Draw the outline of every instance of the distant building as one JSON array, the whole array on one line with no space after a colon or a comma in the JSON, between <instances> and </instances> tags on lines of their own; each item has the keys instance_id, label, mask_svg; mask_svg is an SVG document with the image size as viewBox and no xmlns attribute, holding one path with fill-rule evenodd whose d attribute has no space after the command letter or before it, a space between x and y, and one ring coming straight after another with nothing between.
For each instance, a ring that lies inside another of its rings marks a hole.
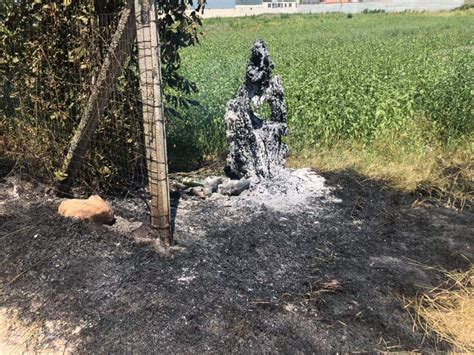
<instances>
[{"instance_id":1,"label":"distant building","mask_svg":"<svg viewBox=\"0 0 474 355\"><path fill-rule=\"evenodd\" d=\"M347 3L356 2L358 1L346 0L322 0L321 3Z\"/></svg>"},{"instance_id":2,"label":"distant building","mask_svg":"<svg viewBox=\"0 0 474 355\"><path fill-rule=\"evenodd\" d=\"M330 12L353 13L360 13L367 10L383 10L387 12L400 12L410 10L424 11L441 10L449 10L461 6L465 0L207 0L206 9L203 14L203 18L222 17L234 17L251 16L265 14L300 13L326 13Z\"/></svg>"},{"instance_id":3,"label":"distant building","mask_svg":"<svg viewBox=\"0 0 474 355\"><path fill-rule=\"evenodd\" d=\"M220 9L249 8L274 8L272 9L281 8L296 8L299 0L207 0L205 8L208 9Z\"/></svg>"},{"instance_id":4,"label":"distant building","mask_svg":"<svg viewBox=\"0 0 474 355\"><path fill-rule=\"evenodd\" d=\"M296 8L299 0L263 0L263 6L267 8Z\"/></svg>"},{"instance_id":5,"label":"distant building","mask_svg":"<svg viewBox=\"0 0 474 355\"><path fill-rule=\"evenodd\" d=\"M320 4L335 4L350 3L361 2L364 0L300 0L300 3L305 5Z\"/></svg>"}]
</instances>

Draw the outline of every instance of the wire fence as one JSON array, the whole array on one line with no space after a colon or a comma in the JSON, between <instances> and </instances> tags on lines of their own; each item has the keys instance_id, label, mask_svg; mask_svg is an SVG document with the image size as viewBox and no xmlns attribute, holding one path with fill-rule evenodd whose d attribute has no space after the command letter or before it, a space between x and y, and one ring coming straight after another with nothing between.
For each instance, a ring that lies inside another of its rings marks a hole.
<instances>
[{"instance_id":1,"label":"wire fence","mask_svg":"<svg viewBox=\"0 0 474 355\"><path fill-rule=\"evenodd\" d=\"M68 149L69 144L80 121L85 107L90 96L121 13L104 13L99 15L77 16L71 19L43 19L39 24L18 29L17 37L12 39L11 48L6 43L0 64L0 133L0 156L17 161L16 170L28 178L48 183L56 181ZM93 136L77 181L86 192L98 192L112 194L143 190L147 185L146 151L144 141L140 80L136 42L133 44L131 54L127 56ZM17 45L23 39L22 46Z\"/></svg>"}]
</instances>

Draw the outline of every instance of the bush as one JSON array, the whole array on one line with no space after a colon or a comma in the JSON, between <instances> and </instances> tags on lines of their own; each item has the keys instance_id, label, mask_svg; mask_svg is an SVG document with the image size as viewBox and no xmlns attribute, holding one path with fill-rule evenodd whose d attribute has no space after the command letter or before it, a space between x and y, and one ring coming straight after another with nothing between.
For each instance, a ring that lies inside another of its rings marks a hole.
<instances>
[{"instance_id":1,"label":"bush","mask_svg":"<svg viewBox=\"0 0 474 355\"><path fill-rule=\"evenodd\" d=\"M86 0L53 2L45 0L0 2L1 23L0 28L0 38L2 57L0 64L0 88L2 103L0 107L0 129L2 133L6 154L19 161L26 172L36 178L51 182L61 164L71 137L78 123L117 23L124 1L112 0L91 2ZM143 138L136 47L133 54L127 61L115 88L113 96L101 120L82 176L86 182L103 185L119 185L125 181L136 182L144 178ZM184 11L189 2L159 2L159 10L164 20L159 22L161 43L163 83L165 87L166 115L169 120L177 115L176 108L196 103L187 96L197 87L178 72L181 60L179 50L197 43L200 21L195 11L187 15Z\"/></svg>"}]
</instances>

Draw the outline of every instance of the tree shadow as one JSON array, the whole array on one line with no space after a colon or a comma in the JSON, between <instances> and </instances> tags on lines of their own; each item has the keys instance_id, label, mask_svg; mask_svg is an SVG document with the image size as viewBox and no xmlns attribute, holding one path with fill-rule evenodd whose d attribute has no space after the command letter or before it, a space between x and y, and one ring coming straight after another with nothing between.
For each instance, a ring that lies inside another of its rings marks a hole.
<instances>
[{"instance_id":1,"label":"tree shadow","mask_svg":"<svg viewBox=\"0 0 474 355\"><path fill-rule=\"evenodd\" d=\"M14 160L3 157L0 156L0 182L4 181L5 178L11 174L15 166L15 162Z\"/></svg>"}]
</instances>

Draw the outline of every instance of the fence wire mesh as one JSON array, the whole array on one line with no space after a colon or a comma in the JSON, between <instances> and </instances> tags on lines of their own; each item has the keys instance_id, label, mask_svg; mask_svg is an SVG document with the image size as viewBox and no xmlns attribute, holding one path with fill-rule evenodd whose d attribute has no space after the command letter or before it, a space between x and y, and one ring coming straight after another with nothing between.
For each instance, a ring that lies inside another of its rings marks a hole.
<instances>
[{"instance_id":1,"label":"fence wire mesh","mask_svg":"<svg viewBox=\"0 0 474 355\"><path fill-rule=\"evenodd\" d=\"M57 178L71 139L78 125L93 88L121 13L102 13L98 15L76 16L58 21L53 18L40 21L36 26L22 26L18 24L16 41L4 38L2 60L0 64L0 156L16 161L16 171L32 179L47 183L53 183ZM137 50L137 45L133 43L131 54L127 56L94 134L83 165L76 181L86 191L112 194L125 192L142 191L147 185L146 152L144 141L142 110ZM22 45L18 47L19 39L23 39Z\"/></svg>"}]
</instances>

